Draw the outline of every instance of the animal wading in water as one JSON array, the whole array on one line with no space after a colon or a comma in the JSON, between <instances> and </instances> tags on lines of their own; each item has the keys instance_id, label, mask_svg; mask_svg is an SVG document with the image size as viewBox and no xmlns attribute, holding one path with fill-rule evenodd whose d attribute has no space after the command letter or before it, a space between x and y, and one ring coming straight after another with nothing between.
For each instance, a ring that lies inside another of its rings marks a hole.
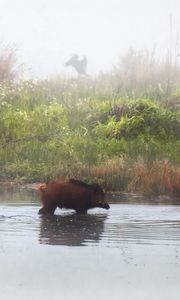
<instances>
[{"instance_id":1,"label":"animal wading in water","mask_svg":"<svg viewBox=\"0 0 180 300\"><path fill-rule=\"evenodd\" d=\"M61 208L74 209L78 213L86 213L88 209L96 207L100 207L106 209L110 209L109 204L105 200L105 194L101 188L98 184L94 184L90 185L80 181L73 179L68 180L70 181L52 181L39 187L40 198L43 205L43 207L39 210L39 214L53 214L57 207Z\"/></svg>"}]
</instances>

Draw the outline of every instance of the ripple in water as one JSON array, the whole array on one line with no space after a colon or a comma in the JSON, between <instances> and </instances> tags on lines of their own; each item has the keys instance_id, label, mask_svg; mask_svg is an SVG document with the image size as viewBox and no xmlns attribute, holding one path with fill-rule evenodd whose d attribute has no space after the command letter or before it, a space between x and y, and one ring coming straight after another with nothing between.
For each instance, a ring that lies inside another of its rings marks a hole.
<instances>
[{"instance_id":1,"label":"ripple in water","mask_svg":"<svg viewBox=\"0 0 180 300\"><path fill-rule=\"evenodd\" d=\"M162 206L140 205L113 205L112 209L113 212L105 226L105 229L103 234L103 238L106 244L117 247L119 245L123 242L141 244L153 244L180 245L180 208L176 206Z\"/></svg>"},{"instance_id":2,"label":"ripple in water","mask_svg":"<svg viewBox=\"0 0 180 300\"><path fill-rule=\"evenodd\" d=\"M6 300L12 299L17 300L30 299L58 299L60 294L62 299L99 299L106 299L147 300L154 298L162 300L179 300L180 254L180 206L150 205L112 204L109 211L98 209L91 210L87 215L78 215L70 211L57 210L57 215L50 217L38 215L39 203L37 198L25 193L21 195L17 194L0 196L0 263L1 267L0 280L1 299Z\"/></svg>"},{"instance_id":3,"label":"ripple in water","mask_svg":"<svg viewBox=\"0 0 180 300\"><path fill-rule=\"evenodd\" d=\"M147 244L152 244L157 245L161 244L170 245L180 245L180 208L177 206L162 206L140 205L116 204L112 204L110 210L106 213L99 209L92 210L86 215L79 215L66 211L59 211L60 214L55 216L38 216L38 207L35 205L27 206L1 206L0 225L0 234L3 239L13 243L18 237L31 239L34 243L54 245L79 246L95 246L99 245L105 247L119 247L124 243Z\"/></svg>"}]
</instances>

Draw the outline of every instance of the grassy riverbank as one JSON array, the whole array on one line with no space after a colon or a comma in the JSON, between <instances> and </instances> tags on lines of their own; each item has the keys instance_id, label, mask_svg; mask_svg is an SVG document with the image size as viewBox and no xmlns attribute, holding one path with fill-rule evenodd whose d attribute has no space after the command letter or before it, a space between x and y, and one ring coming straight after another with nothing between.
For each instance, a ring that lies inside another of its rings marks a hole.
<instances>
[{"instance_id":1,"label":"grassy riverbank","mask_svg":"<svg viewBox=\"0 0 180 300\"><path fill-rule=\"evenodd\" d=\"M166 194L171 193L179 194L180 190L180 121L179 102L180 96L177 90L169 97L159 100L147 97L132 97L113 92L109 89L105 90L101 82L89 79L67 80L57 79L53 80L36 82L30 81L19 84L11 83L1 85L0 94L0 180L8 179L18 182L25 182L46 181L53 178L62 178L72 177L79 178L88 182L97 181L107 190L117 190L135 192Z\"/></svg>"}]
</instances>

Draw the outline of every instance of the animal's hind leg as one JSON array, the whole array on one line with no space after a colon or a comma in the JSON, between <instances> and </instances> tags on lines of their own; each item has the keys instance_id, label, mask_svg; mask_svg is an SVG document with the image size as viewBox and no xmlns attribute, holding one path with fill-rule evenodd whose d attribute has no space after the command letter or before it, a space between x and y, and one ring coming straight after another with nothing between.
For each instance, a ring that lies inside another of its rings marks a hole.
<instances>
[{"instance_id":1,"label":"animal's hind leg","mask_svg":"<svg viewBox=\"0 0 180 300\"><path fill-rule=\"evenodd\" d=\"M39 210L38 214L44 215L45 214L49 214L53 215L57 207L58 206L44 206Z\"/></svg>"}]
</instances>

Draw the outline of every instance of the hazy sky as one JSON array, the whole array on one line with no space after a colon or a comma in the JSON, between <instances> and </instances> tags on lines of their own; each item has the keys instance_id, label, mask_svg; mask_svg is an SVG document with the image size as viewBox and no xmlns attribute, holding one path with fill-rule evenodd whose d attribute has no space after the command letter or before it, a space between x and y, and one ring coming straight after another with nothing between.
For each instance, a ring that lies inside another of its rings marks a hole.
<instances>
[{"instance_id":1,"label":"hazy sky","mask_svg":"<svg viewBox=\"0 0 180 300\"><path fill-rule=\"evenodd\" d=\"M173 38L174 44L180 32L180 0L50 0L0 0L0 40L7 42L15 42L19 50L19 55L34 76L47 76L45 75L73 72L71 69L67 70L63 65L73 52L88 56L88 73L93 74L101 70L105 70L111 68L117 61L119 56L127 50L131 46L138 49L147 48L151 50L156 44L157 52L165 51L169 48L170 14L172 14L172 20Z\"/></svg>"}]
</instances>

